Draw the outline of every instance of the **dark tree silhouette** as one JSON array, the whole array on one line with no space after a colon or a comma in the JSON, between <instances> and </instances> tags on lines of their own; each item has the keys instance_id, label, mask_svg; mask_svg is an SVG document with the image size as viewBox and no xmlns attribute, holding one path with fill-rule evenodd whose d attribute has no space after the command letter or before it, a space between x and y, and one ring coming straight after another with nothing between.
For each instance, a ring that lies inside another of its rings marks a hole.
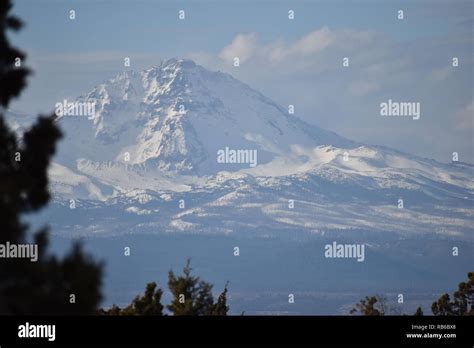
<instances>
[{"instance_id":1,"label":"dark tree silhouette","mask_svg":"<svg viewBox=\"0 0 474 348\"><path fill-rule=\"evenodd\" d=\"M163 315L163 305L161 304L162 290L157 288L156 290L157 284L153 282L147 285L144 296L137 296L130 305L125 308L122 312L122 315L135 315L150 316L152 315L159 316Z\"/></svg>"},{"instance_id":2,"label":"dark tree silhouette","mask_svg":"<svg viewBox=\"0 0 474 348\"><path fill-rule=\"evenodd\" d=\"M435 316L441 316L454 315L454 314L449 294L446 293L441 296L437 301L432 304L432 311Z\"/></svg>"},{"instance_id":3,"label":"dark tree silhouette","mask_svg":"<svg viewBox=\"0 0 474 348\"><path fill-rule=\"evenodd\" d=\"M170 270L168 278L168 286L173 296L172 303L166 307L175 315L201 315L208 314L213 304L212 285L201 280L197 277L192 276L191 273L190 261L188 260L183 270L183 275L178 277Z\"/></svg>"},{"instance_id":4,"label":"dark tree silhouette","mask_svg":"<svg viewBox=\"0 0 474 348\"><path fill-rule=\"evenodd\" d=\"M228 307L227 302L228 282L225 286L224 290L219 296L217 301L212 308L212 309L209 314L211 315L218 316L226 316L229 310L229 305Z\"/></svg>"},{"instance_id":5,"label":"dark tree silhouette","mask_svg":"<svg viewBox=\"0 0 474 348\"><path fill-rule=\"evenodd\" d=\"M445 293L436 301L432 305L432 311L435 316L448 316L453 315L457 316L474 315L474 272L469 272L467 275L468 279L467 282L461 282L458 286L458 290L454 292L452 302L449 294Z\"/></svg>"},{"instance_id":6,"label":"dark tree silhouette","mask_svg":"<svg viewBox=\"0 0 474 348\"><path fill-rule=\"evenodd\" d=\"M0 245L13 244L36 243L38 247L38 262L32 262L28 259L0 258L0 314L93 314L101 298L100 290L101 280L101 267L82 253L80 245L75 244L71 252L62 260L47 254L48 236L46 227L29 236L28 227L21 219L22 214L37 211L49 202L47 168L56 149L56 144L62 134L54 122L54 116L42 117L25 133L20 141L15 133L10 130L4 118L4 113L12 99L18 96L26 84L26 78L30 71L22 66L26 55L10 45L7 36L7 30L18 30L23 26L19 19L8 14L12 6L10 0L0 0Z\"/></svg>"},{"instance_id":7,"label":"dark tree silhouette","mask_svg":"<svg viewBox=\"0 0 474 348\"><path fill-rule=\"evenodd\" d=\"M423 316L424 314L421 308L422 307L417 307L416 311L415 312L414 316Z\"/></svg>"},{"instance_id":8,"label":"dark tree silhouette","mask_svg":"<svg viewBox=\"0 0 474 348\"><path fill-rule=\"evenodd\" d=\"M438 300L434 302L431 307L433 315L438 316L457 316L474 315L474 272L469 272L467 275L468 281L459 283L458 290L454 292L452 302L450 295L446 293L440 296ZM350 312L352 314L359 314L368 316L373 315L377 316L382 315L386 315L388 312L385 297L378 295L376 296L368 296L357 304ZM414 316L423 316L424 314L421 307L417 307Z\"/></svg>"},{"instance_id":9,"label":"dark tree silhouette","mask_svg":"<svg viewBox=\"0 0 474 348\"><path fill-rule=\"evenodd\" d=\"M172 302L167 307L170 312L175 315L227 315L228 310L227 303L227 283L224 290L219 297L215 304L212 293L213 285L191 275L190 259L189 258L183 270L183 275L177 277L172 271L169 272L168 281L168 286L173 296Z\"/></svg>"},{"instance_id":10,"label":"dark tree silhouette","mask_svg":"<svg viewBox=\"0 0 474 348\"><path fill-rule=\"evenodd\" d=\"M212 293L212 285L191 275L190 261L188 260L183 271L183 275L177 276L170 270L168 282L169 289L173 297L172 303L166 306L172 315L182 315L197 316L201 315L218 316L223 316L227 315L229 308L227 302L228 284L227 284L215 303ZM144 296L137 296L130 305L122 309L116 305L107 310L102 309L97 312L101 315L153 315L162 316L164 308L161 303L161 299L163 292L154 282L147 284Z\"/></svg>"},{"instance_id":11,"label":"dark tree silhouette","mask_svg":"<svg viewBox=\"0 0 474 348\"><path fill-rule=\"evenodd\" d=\"M355 305L357 306L350 311L351 314L358 314L366 316L384 316L386 313L386 301L385 297L378 295L374 296L368 296L364 299L360 300L361 301Z\"/></svg>"}]
</instances>

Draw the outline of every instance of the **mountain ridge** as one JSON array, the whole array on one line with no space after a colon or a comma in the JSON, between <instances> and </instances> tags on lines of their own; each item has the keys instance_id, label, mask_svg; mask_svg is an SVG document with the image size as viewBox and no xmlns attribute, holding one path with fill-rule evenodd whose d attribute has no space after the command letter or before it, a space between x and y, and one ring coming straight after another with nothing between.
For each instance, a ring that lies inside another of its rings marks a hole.
<instances>
[{"instance_id":1,"label":"mountain ridge","mask_svg":"<svg viewBox=\"0 0 474 348\"><path fill-rule=\"evenodd\" d=\"M472 167L454 164L445 164L381 146L371 146L350 140L305 122L271 100L228 74L209 71L189 60L170 59L155 67L138 72L124 72L95 87L75 101L95 103L95 113L92 118L63 116L58 122L66 134L50 172L51 186L55 194L55 202L61 206L70 199L101 203L106 215L111 207L144 220L132 229L145 230L188 231L226 233L256 229L260 226L272 227L273 231L293 229L316 233L326 229L353 229L388 230L400 233L431 233L465 237L473 231L470 225L473 216L474 184ZM255 151L259 162L254 168L247 163L220 163L216 160L218 151L225 148L241 151ZM288 200L296 201L296 209L288 208ZM175 208L181 200L187 203L182 207ZM162 221L158 223L152 219L157 214ZM143 201L144 192L152 199ZM398 207L401 198L403 209Z\"/></svg>"}]
</instances>

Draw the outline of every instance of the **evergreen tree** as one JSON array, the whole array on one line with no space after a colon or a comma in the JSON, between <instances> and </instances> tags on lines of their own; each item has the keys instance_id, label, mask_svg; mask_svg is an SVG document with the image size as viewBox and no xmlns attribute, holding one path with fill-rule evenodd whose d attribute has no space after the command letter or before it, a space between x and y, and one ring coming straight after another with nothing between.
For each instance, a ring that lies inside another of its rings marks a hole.
<instances>
[{"instance_id":1,"label":"evergreen tree","mask_svg":"<svg viewBox=\"0 0 474 348\"><path fill-rule=\"evenodd\" d=\"M97 312L98 315L102 315L117 316L122 315L122 309L118 306L115 304L113 304L111 308L108 310L100 308Z\"/></svg>"},{"instance_id":2,"label":"evergreen tree","mask_svg":"<svg viewBox=\"0 0 474 348\"><path fill-rule=\"evenodd\" d=\"M61 135L60 131L54 122L54 116L42 117L25 133L20 142L14 132L9 129L3 115L13 97L17 97L26 84L26 78L29 72L26 68L22 67L25 55L17 49L11 46L7 37L7 30L19 30L22 24L18 18L9 15L11 0L0 0L0 219L1 223L0 236L0 244L22 244L30 242L38 244L38 259L36 263L26 259L0 258L0 314L85 314L94 313L95 309L100 301L101 267L83 254L80 245L76 244L70 253L62 261L46 253L48 243L47 229L43 228L32 236L27 235L28 227L21 219L22 214L34 212L46 205L49 200L47 169Z\"/></svg>"},{"instance_id":3,"label":"evergreen tree","mask_svg":"<svg viewBox=\"0 0 474 348\"><path fill-rule=\"evenodd\" d=\"M228 307L227 302L228 282L225 286L224 290L219 296L217 301L212 308L212 309L209 314L211 315L220 316L226 316L229 310L229 305Z\"/></svg>"},{"instance_id":4,"label":"evergreen tree","mask_svg":"<svg viewBox=\"0 0 474 348\"><path fill-rule=\"evenodd\" d=\"M163 307L161 303L162 291L160 288L156 289L157 285L155 282L147 284L145 292L143 296L137 296L130 305L125 308L121 313L123 315L130 315L153 316L159 316L163 315Z\"/></svg>"},{"instance_id":5,"label":"evergreen tree","mask_svg":"<svg viewBox=\"0 0 474 348\"><path fill-rule=\"evenodd\" d=\"M174 315L182 315L197 316L202 315L223 316L227 315L229 308L227 304L228 283L226 283L224 290L219 296L215 304L212 293L212 285L191 275L190 261L188 260L181 276L177 276L170 270L169 275L168 285L173 298L172 302L166 308ZM162 316L164 307L161 302L163 292L154 282L147 285L144 295L135 297L131 304L123 309L114 304L109 310L99 309L98 315L155 315Z\"/></svg>"},{"instance_id":6,"label":"evergreen tree","mask_svg":"<svg viewBox=\"0 0 474 348\"><path fill-rule=\"evenodd\" d=\"M423 316L424 314L420 306L419 307L418 306L414 315L415 316Z\"/></svg>"},{"instance_id":7,"label":"evergreen tree","mask_svg":"<svg viewBox=\"0 0 474 348\"><path fill-rule=\"evenodd\" d=\"M467 275L468 279L467 282L462 282L458 285L458 289L453 295L454 302L453 303L453 311L458 315L474 315L474 272L469 272Z\"/></svg>"},{"instance_id":8,"label":"evergreen tree","mask_svg":"<svg viewBox=\"0 0 474 348\"><path fill-rule=\"evenodd\" d=\"M386 312L386 299L382 296L378 295L376 296L368 296L364 299L360 300L361 301L355 305L357 306L350 311L351 314L358 314L366 316L384 316Z\"/></svg>"},{"instance_id":9,"label":"evergreen tree","mask_svg":"<svg viewBox=\"0 0 474 348\"><path fill-rule=\"evenodd\" d=\"M183 270L183 275L177 277L171 269L168 278L168 286L173 296L172 303L166 307L175 315L203 315L210 314L213 306L212 285L206 282L202 281L199 277L195 277L191 275L190 259L189 258Z\"/></svg>"},{"instance_id":10,"label":"evergreen tree","mask_svg":"<svg viewBox=\"0 0 474 348\"><path fill-rule=\"evenodd\" d=\"M453 301L451 301L449 294L445 293L436 301L432 305L432 311L435 316L449 316L454 315L458 316L469 315L474 315L474 272L470 272L467 274L468 280L467 282L461 282L458 286L458 290L453 295Z\"/></svg>"},{"instance_id":11,"label":"evergreen tree","mask_svg":"<svg viewBox=\"0 0 474 348\"><path fill-rule=\"evenodd\" d=\"M454 315L454 313L452 309L452 305L450 301L450 297L449 294L445 293L438 300L432 304L432 311L435 316L443 316Z\"/></svg>"}]
</instances>

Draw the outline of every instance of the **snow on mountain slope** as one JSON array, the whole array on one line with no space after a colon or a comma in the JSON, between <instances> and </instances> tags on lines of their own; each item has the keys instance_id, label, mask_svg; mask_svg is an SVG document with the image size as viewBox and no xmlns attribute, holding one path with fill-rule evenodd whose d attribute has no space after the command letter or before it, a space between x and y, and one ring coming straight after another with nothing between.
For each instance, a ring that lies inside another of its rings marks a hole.
<instances>
[{"instance_id":1,"label":"snow on mountain slope","mask_svg":"<svg viewBox=\"0 0 474 348\"><path fill-rule=\"evenodd\" d=\"M405 234L428 233L467 238L472 234L474 191L473 169L472 165L457 163L445 164L378 146L369 146L346 139L336 134L305 123L274 102L227 74L209 71L189 60L171 59L141 73L127 71L98 86L76 101L94 103L96 112L90 117L61 117L58 121L65 134L50 174L57 201L75 199L102 201L101 214L106 216L117 210L128 213L116 218L118 223L102 225L96 218L95 225L99 231L110 231L115 228L131 231L185 231L219 233L256 233L264 227L266 233L291 230L322 234L327 229L389 231ZM257 161L253 167L250 163L219 163L218 151L225 149L255 151ZM404 199L404 209L398 209L398 199ZM295 208L288 208L288 200L295 200ZM139 220L130 220L134 214Z\"/></svg>"},{"instance_id":2,"label":"snow on mountain slope","mask_svg":"<svg viewBox=\"0 0 474 348\"><path fill-rule=\"evenodd\" d=\"M105 201L106 199L100 188L93 183L88 177L75 173L71 170L57 163L52 163L48 171L49 181L49 187L55 194L63 197L67 196L71 197L75 197L78 199L85 199Z\"/></svg>"},{"instance_id":3,"label":"snow on mountain slope","mask_svg":"<svg viewBox=\"0 0 474 348\"><path fill-rule=\"evenodd\" d=\"M309 125L290 115L287 111L270 100L227 74L208 71L188 60L173 59L140 73L126 72L97 87L79 100L95 103L95 114L91 121L86 118L63 117L60 122L67 135L59 159L67 163L72 159L84 158L92 161L103 162L115 161L130 164L142 164L150 167L182 174L204 175L213 174L223 169L216 163L216 152L226 147L233 149L257 149L259 164L267 162L276 156L291 153L291 147L296 144L308 147L325 144L337 146L352 147L354 143L335 134ZM124 160L129 152L129 161Z\"/></svg>"}]
</instances>

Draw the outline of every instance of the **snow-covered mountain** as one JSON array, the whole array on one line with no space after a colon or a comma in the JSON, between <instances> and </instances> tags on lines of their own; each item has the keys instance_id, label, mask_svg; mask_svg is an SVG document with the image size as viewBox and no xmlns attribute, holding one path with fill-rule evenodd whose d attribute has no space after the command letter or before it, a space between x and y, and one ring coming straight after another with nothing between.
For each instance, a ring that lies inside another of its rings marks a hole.
<instances>
[{"instance_id":1,"label":"snow-covered mountain","mask_svg":"<svg viewBox=\"0 0 474 348\"><path fill-rule=\"evenodd\" d=\"M81 166L113 161L117 164L138 165L179 174L205 175L214 174L226 168L216 162L216 152L226 147L237 149L254 149L258 151L259 164L268 163L277 157L300 156L298 147L311 147L330 144L339 147L353 147L354 143L334 134L310 125L288 114L286 110L261 94L227 74L209 71L189 60L172 59L141 73L128 71L95 88L78 100L95 103L95 114L88 123L84 118L63 117L61 123L67 135L61 158L67 161L83 158L90 162ZM124 155L129 152L129 161Z\"/></svg>"},{"instance_id":2,"label":"snow-covered mountain","mask_svg":"<svg viewBox=\"0 0 474 348\"><path fill-rule=\"evenodd\" d=\"M54 165L50 169L51 186L55 194L56 203L67 205L70 199L78 200L85 211L101 210L109 219L95 219L87 226L79 221L77 231L108 232L129 231L181 231L221 233L277 233L281 231L302 231L310 233L324 233L330 230L358 229L372 232L385 231L406 234L433 234L471 239L474 195L473 166L457 162L444 164L382 147L361 144L304 122L284 108L228 74L209 71L189 60L171 59L156 67L140 72L127 71L104 83L79 98L75 102L94 104L95 112L89 117L62 116L58 121L65 134ZM12 117L16 128L21 129L17 117Z\"/></svg>"}]
</instances>

